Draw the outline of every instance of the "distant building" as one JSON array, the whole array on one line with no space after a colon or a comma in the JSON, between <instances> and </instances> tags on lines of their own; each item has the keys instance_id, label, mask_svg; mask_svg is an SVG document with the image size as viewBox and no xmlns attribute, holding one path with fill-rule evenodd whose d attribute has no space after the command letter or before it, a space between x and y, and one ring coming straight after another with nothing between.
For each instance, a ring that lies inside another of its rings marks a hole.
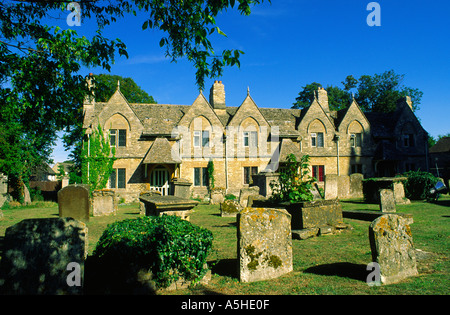
<instances>
[{"instance_id":1,"label":"distant building","mask_svg":"<svg viewBox=\"0 0 450 315\"><path fill-rule=\"evenodd\" d=\"M175 178L185 179L192 183L191 191L193 196L206 194L209 184L207 166L210 160L214 162L215 187L224 187L228 193L238 194L240 188L252 184L252 175L267 172L276 172L290 152L299 157L306 154L310 156L311 173L323 188L325 174L347 175L361 172L365 177L390 176L410 170L427 169L427 134L414 114L409 96L399 100L395 113L363 113L354 99L347 109L332 112L329 108L327 90L320 88L316 91L314 100L307 109L259 108L248 91L241 106L227 106L225 99L225 89L222 81L216 81L210 91L209 100L201 92L191 105L145 104L129 103L118 88L107 102L97 102L91 97L87 97L84 106L84 127L88 136L100 121L105 134L109 133L111 146L115 146L117 159L108 186L128 201L135 200L141 191L155 189L169 195L171 181Z\"/></svg>"},{"instance_id":2,"label":"distant building","mask_svg":"<svg viewBox=\"0 0 450 315\"><path fill-rule=\"evenodd\" d=\"M435 176L443 178L447 187L449 187L450 171L450 137L443 137L429 150L430 170Z\"/></svg>"}]
</instances>

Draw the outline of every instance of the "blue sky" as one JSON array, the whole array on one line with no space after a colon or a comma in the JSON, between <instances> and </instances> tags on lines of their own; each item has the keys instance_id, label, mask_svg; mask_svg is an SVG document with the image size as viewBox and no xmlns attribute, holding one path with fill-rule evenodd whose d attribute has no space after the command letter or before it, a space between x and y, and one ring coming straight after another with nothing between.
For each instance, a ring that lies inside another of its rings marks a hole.
<instances>
[{"instance_id":1,"label":"blue sky","mask_svg":"<svg viewBox=\"0 0 450 315\"><path fill-rule=\"evenodd\" d=\"M245 52L241 59L241 67L226 68L221 79L225 86L227 106L239 106L244 99L249 86L251 96L260 107L290 108L302 87L311 82L320 82L323 86L338 85L350 74L357 78L364 74L371 75L393 69L396 73L405 75L404 85L419 89L424 93L420 107L416 114L429 134L434 137L450 132L450 0L391 0L377 1L381 9L381 26L369 27L366 20L371 11L366 10L370 0L328 0L314 1L292 0L272 0L272 4L266 3L254 7L250 16L241 16L236 9L230 9L216 19L217 24L227 37L216 34L211 40L218 54L224 49L239 49ZM156 30L140 30L146 15L140 14L136 17L130 16L107 28L103 33L110 38L119 38L127 44L129 58L117 58L110 73L132 78L161 104L192 104L199 92L195 82L195 68L185 58L173 63L164 58L164 50L158 46L163 33ZM81 34L92 34L95 26L83 20L82 25L74 28ZM54 151L53 157L55 162L66 160L67 154L59 144ZM208 97L213 80L207 79L204 94ZM82 69L87 73L107 73L101 69Z\"/></svg>"}]
</instances>

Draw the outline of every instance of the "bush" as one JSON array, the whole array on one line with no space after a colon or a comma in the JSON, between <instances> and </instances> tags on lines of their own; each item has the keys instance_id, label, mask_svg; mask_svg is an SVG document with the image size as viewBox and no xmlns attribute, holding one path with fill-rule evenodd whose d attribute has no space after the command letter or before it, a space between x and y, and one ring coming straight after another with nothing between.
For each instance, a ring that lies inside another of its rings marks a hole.
<instances>
[{"instance_id":1,"label":"bush","mask_svg":"<svg viewBox=\"0 0 450 315\"><path fill-rule=\"evenodd\" d=\"M269 183L273 193L270 199L275 202L285 202L287 201L293 203L313 200L313 195L311 191L313 188L313 183L317 180L309 175L309 165L310 159L309 155L303 155L300 159L300 161L297 160L294 154L289 154L286 158L285 167L280 170L280 175L278 179L278 183L275 182Z\"/></svg>"},{"instance_id":2,"label":"bush","mask_svg":"<svg viewBox=\"0 0 450 315\"><path fill-rule=\"evenodd\" d=\"M164 288L181 278L190 281L200 280L207 273L206 260L212 246L213 234L208 230L194 225L175 216L164 215L160 217L144 217L136 219L129 219L113 223L108 226L100 238L93 253L94 258L101 260L102 264L113 265L115 273L127 270L132 273L144 269L152 273L152 280L158 288Z\"/></svg>"},{"instance_id":3,"label":"bush","mask_svg":"<svg viewBox=\"0 0 450 315\"><path fill-rule=\"evenodd\" d=\"M238 198L233 194L226 194L225 196L225 200L235 200Z\"/></svg>"},{"instance_id":4,"label":"bush","mask_svg":"<svg viewBox=\"0 0 450 315\"><path fill-rule=\"evenodd\" d=\"M437 183L438 179L430 173L421 171L410 171L403 174L407 177L407 181L404 183L405 193L406 197L412 200L422 200L430 198L430 189L434 187Z\"/></svg>"}]
</instances>

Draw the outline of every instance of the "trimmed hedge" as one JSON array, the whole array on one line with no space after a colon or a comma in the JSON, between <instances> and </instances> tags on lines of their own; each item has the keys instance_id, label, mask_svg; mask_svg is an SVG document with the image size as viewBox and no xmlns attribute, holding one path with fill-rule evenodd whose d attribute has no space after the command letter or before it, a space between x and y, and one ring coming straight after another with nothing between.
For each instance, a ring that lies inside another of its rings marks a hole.
<instances>
[{"instance_id":1,"label":"trimmed hedge","mask_svg":"<svg viewBox=\"0 0 450 315\"><path fill-rule=\"evenodd\" d=\"M191 281L199 280L207 273L206 259L212 247L213 236L211 231L197 226L176 216L164 215L160 217L152 217L148 216L135 219L129 219L109 224L99 240L93 254L95 258L101 260L102 265L114 266L115 273L128 269L128 274L139 271L141 269L151 271L153 280L157 287L164 288L181 278Z\"/></svg>"}]
</instances>

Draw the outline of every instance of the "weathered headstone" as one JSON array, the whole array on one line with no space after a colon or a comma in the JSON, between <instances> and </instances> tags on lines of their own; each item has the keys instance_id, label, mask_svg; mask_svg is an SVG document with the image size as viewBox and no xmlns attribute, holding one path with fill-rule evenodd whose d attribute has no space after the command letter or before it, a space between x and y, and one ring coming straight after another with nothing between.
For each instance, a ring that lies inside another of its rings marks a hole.
<instances>
[{"instance_id":1,"label":"weathered headstone","mask_svg":"<svg viewBox=\"0 0 450 315\"><path fill-rule=\"evenodd\" d=\"M93 216L99 216L116 215L118 209L118 205L114 190L95 190L92 195L92 206Z\"/></svg>"},{"instance_id":2,"label":"weathered headstone","mask_svg":"<svg viewBox=\"0 0 450 315\"><path fill-rule=\"evenodd\" d=\"M404 186L402 181L394 181L393 184L393 189L395 201L396 204L410 204L410 200L405 197L405 195Z\"/></svg>"},{"instance_id":3,"label":"weathered headstone","mask_svg":"<svg viewBox=\"0 0 450 315\"><path fill-rule=\"evenodd\" d=\"M237 200L225 200L220 206L221 213L221 217L236 217L236 216L242 209L242 208Z\"/></svg>"},{"instance_id":4,"label":"weathered headstone","mask_svg":"<svg viewBox=\"0 0 450 315\"><path fill-rule=\"evenodd\" d=\"M361 198L364 196L363 191L363 185L364 175L359 173L354 173L349 176L350 190L350 197L353 198Z\"/></svg>"},{"instance_id":5,"label":"weathered headstone","mask_svg":"<svg viewBox=\"0 0 450 315\"><path fill-rule=\"evenodd\" d=\"M395 202L394 195L393 191L390 189L380 189L380 210L383 212L396 212Z\"/></svg>"},{"instance_id":6,"label":"weathered headstone","mask_svg":"<svg viewBox=\"0 0 450 315\"><path fill-rule=\"evenodd\" d=\"M248 197L251 196L255 195L259 195L259 190L261 189L257 186L253 186L251 187L247 187L241 188L239 197L239 201L240 205L244 208L247 207L248 201Z\"/></svg>"},{"instance_id":7,"label":"weathered headstone","mask_svg":"<svg viewBox=\"0 0 450 315\"><path fill-rule=\"evenodd\" d=\"M237 236L239 268L239 276L241 282L251 282L276 278L293 270L292 242L291 233L291 217L287 211L283 209L259 208L246 208L237 215Z\"/></svg>"},{"instance_id":8,"label":"weathered headstone","mask_svg":"<svg viewBox=\"0 0 450 315\"><path fill-rule=\"evenodd\" d=\"M373 262L379 263L380 271L380 279L382 284L389 284L398 282L408 277L418 275L416 263L416 256L413 244L412 234L409 226L404 218L398 215L392 214L385 214L372 222L369 227L369 238Z\"/></svg>"},{"instance_id":9,"label":"weathered headstone","mask_svg":"<svg viewBox=\"0 0 450 315\"><path fill-rule=\"evenodd\" d=\"M89 189L84 185L70 185L65 187L58 192L59 217L69 217L86 222L89 221L89 211L90 207L89 194Z\"/></svg>"},{"instance_id":10,"label":"weathered headstone","mask_svg":"<svg viewBox=\"0 0 450 315\"><path fill-rule=\"evenodd\" d=\"M46 218L44 219L26 219L6 229L4 241L4 247L1 261L0 274L1 292L7 294L83 294L84 262L87 255L87 228L84 223L72 218Z\"/></svg>"},{"instance_id":11,"label":"weathered headstone","mask_svg":"<svg viewBox=\"0 0 450 315\"><path fill-rule=\"evenodd\" d=\"M325 175L325 198L326 200L335 199L338 197L338 175L334 174L329 174Z\"/></svg>"},{"instance_id":12,"label":"weathered headstone","mask_svg":"<svg viewBox=\"0 0 450 315\"><path fill-rule=\"evenodd\" d=\"M212 188L211 190L210 197L211 195L210 204L221 204L225 199L225 188Z\"/></svg>"}]
</instances>

